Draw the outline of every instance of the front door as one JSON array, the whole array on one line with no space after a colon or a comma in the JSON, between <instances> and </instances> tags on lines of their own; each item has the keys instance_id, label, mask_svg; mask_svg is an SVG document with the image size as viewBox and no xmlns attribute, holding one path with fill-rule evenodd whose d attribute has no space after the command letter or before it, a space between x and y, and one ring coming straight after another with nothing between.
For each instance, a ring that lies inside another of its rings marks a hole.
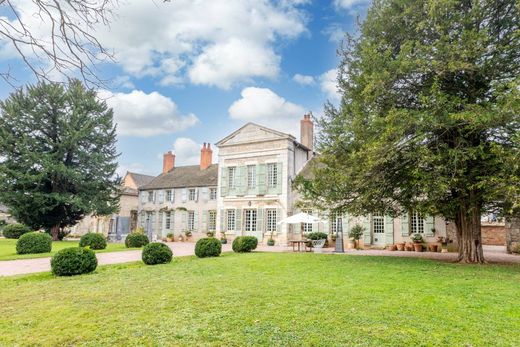
<instances>
[{"instance_id":1,"label":"front door","mask_svg":"<svg viewBox=\"0 0 520 347\"><path fill-rule=\"evenodd\" d=\"M385 242L384 223L384 216L374 215L372 221L372 228L373 234L372 241L373 239L373 244L377 246L385 246Z\"/></svg>"}]
</instances>

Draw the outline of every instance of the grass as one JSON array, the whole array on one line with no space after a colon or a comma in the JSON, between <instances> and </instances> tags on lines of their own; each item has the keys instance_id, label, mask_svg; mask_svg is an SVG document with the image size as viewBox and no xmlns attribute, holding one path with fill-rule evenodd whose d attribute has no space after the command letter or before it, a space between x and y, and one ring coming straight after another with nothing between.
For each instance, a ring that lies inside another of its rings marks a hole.
<instances>
[{"instance_id":1,"label":"grass","mask_svg":"<svg viewBox=\"0 0 520 347\"><path fill-rule=\"evenodd\" d=\"M54 241L52 244L52 250L50 253L30 254L26 254L20 255L16 253L16 239L8 239L0 238L0 261L5 260L27 259L31 258L35 258L48 257L53 255L60 250L65 248L72 247L77 247L79 243L78 241ZM108 252L121 251L130 250L122 243L107 243L107 249L95 251L98 252Z\"/></svg>"},{"instance_id":2,"label":"grass","mask_svg":"<svg viewBox=\"0 0 520 347\"><path fill-rule=\"evenodd\" d=\"M520 339L520 289L520 265L505 266L491 265L477 266L442 263L426 260L406 258L275 253L234 254L228 253L218 258L197 259L193 257L177 258L168 265L147 266L137 263L101 267L93 274L67 278L54 278L49 273L1 279L0 286L2 296L0 308L0 345L159 346L163 345L232 346L254 345L319 346L341 345L360 346L517 346Z\"/></svg>"}]
</instances>

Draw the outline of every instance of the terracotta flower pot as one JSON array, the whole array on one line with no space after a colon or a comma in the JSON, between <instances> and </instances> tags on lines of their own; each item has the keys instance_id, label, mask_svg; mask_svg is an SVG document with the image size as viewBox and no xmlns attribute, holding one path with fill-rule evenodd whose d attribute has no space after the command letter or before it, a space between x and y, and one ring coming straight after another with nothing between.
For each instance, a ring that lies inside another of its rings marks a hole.
<instances>
[{"instance_id":1,"label":"terracotta flower pot","mask_svg":"<svg viewBox=\"0 0 520 347\"><path fill-rule=\"evenodd\" d=\"M413 244L415 252L421 252L423 251L423 247L422 243L415 243Z\"/></svg>"},{"instance_id":2,"label":"terracotta flower pot","mask_svg":"<svg viewBox=\"0 0 520 347\"><path fill-rule=\"evenodd\" d=\"M391 245L387 248L391 251L395 251L397 250L397 246L394 244L395 245Z\"/></svg>"},{"instance_id":3,"label":"terracotta flower pot","mask_svg":"<svg viewBox=\"0 0 520 347\"><path fill-rule=\"evenodd\" d=\"M405 244L404 242L402 243L397 243L396 246L398 251L404 251L405 249Z\"/></svg>"},{"instance_id":4,"label":"terracotta flower pot","mask_svg":"<svg viewBox=\"0 0 520 347\"><path fill-rule=\"evenodd\" d=\"M432 244L428 245L428 250L431 252L437 252L438 248L438 245L436 244Z\"/></svg>"},{"instance_id":5,"label":"terracotta flower pot","mask_svg":"<svg viewBox=\"0 0 520 347\"><path fill-rule=\"evenodd\" d=\"M413 244L407 243L405 245L405 250L408 251L413 251L414 249Z\"/></svg>"}]
</instances>

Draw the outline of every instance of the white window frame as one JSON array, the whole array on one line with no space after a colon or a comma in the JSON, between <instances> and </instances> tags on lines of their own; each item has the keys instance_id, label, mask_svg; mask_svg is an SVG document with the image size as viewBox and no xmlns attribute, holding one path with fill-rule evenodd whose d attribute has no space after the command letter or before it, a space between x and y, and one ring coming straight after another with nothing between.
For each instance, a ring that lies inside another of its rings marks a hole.
<instances>
[{"instance_id":1,"label":"white window frame","mask_svg":"<svg viewBox=\"0 0 520 347\"><path fill-rule=\"evenodd\" d=\"M272 232L276 232L277 230L277 209L266 209L266 231L270 233Z\"/></svg>"},{"instance_id":2,"label":"white window frame","mask_svg":"<svg viewBox=\"0 0 520 347\"><path fill-rule=\"evenodd\" d=\"M255 189L256 187L256 165L248 165L247 168L247 188L250 189Z\"/></svg>"},{"instance_id":3,"label":"white window frame","mask_svg":"<svg viewBox=\"0 0 520 347\"><path fill-rule=\"evenodd\" d=\"M372 214L372 230L374 234L376 234L381 235L385 233L385 221L384 216L378 214L374 214L373 216Z\"/></svg>"},{"instance_id":4,"label":"white window frame","mask_svg":"<svg viewBox=\"0 0 520 347\"><path fill-rule=\"evenodd\" d=\"M228 167L228 188L231 190L236 189L236 176L237 168L235 167Z\"/></svg>"},{"instance_id":5,"label":"white window frame","mask_svg":"<svg viewBox=\"0 0 520 347\"><path fill-rule=\"evenodd\" d=\"M195 231L195 212L193 211L188 211L187 220L187 229L190 231Z\"/></svg>"},{"instance_id":6,"label":"white window frame","mask_svg":"<svg viewBox=\"0 0 520 347\"><path fill-rule=\"evenodd\" d=\"M279 175L277 168L278 168L277 163L268 163L267 166L267 184L268 188L275 188L277 185L278 177L278 173Z\"/></svg>"},{"instance_id":7,"label":"white window frame","mask_svg":"<svg viewBox=\"0 0 520 347\"><path fill-rule=\"evenodd\" d=\"M166 201L169 202L173 202L173 190L166 190Z\"/></svg>"},{"instance_id":8,"label":"white window frame","mask_svg":"<svg viewBox=\"0 0 520 347\"><path fill-rule=\"evenodd\" d=\"M227 226L227 231L235 231L236 229L236 210L230 209L231 210L226 210Z\"/></svg>"},{"instance_id":9,"label":"white window frame","mask_svg":"<svg viewBox=\"0 0 520 347\"><path fill-rule=\"evenodd\" d=\"M302 223L303 227L303 232L305 233L309 233L313 231L313 224L311 223ZM308 213L306 214L312 215L312 210L302 210L303 213Z\"/></svg>"},{"instance_id":10,"label":"white window frame","mask_svg":"<svg viewBox=\"0 0 520 347\"><path fill-rule=\"evenodd\" d=\"M147 202L153 202L154 198L153 200L154 196L154 191L148 191Z\"/></svg>"},{"instance_id":11,"label":"white window frame","mask_svg":"<svg viewBox=\"0 0 520 347\"><path fill-rule=\"evenodd\" d=\"M331 233L335 234L337 231L337 221L338 217L337 213L333 212L331 212L329 216L330 229Z\"/></svg>"},{"instance_id":12,"label":"white window frame","mask_svg":"<svg viewBox=\"0 0 520 347\"><path fill-rule=\"evenodd\" d=\"M217 188L209 188L209 200L217 200Z\"/></svg>"},{"instance_id":13,"label":"white window frame","mask_svg":"<svg viewBox=\"0 0 520 347\"><path fill-rule=\"evenodd\" d=\"M246 209L244 212L244 231L249 232L257 231L257 228L258 214L256 209Z\"/></svg>"},{"instance_id":14,"label":"white window frame","mask_svg":"<svg viewBox=\"0 0 520 347\"><path fill-rule=\"evenodd\" d=\"M188 191L188 201L195 201L196 199L196 189L194 188L189 188Z\"/></svg>"},{"instance_id":15,"label":"white window frame","mask_svg":"<svg viewBox=\"0 0 520 347\"><path fill-rule=\"evenodd\" d=\"M416 211L412 211L410 217L410 226L411 234L424 234L425 232L425 217Z\"/></svg>"},{"instance_id":16,"label":"white window frame","mask_svg":"<svg viewBox=\"0 0 520 347\"><path fill-rule=\"evenodd\" d=\"M212 210L208 211L208 230L211 231L216 231L216 221L217 215L216 210Z\"/></svg>"},{"instance_id":17,"label":"white window frame","mask_svg":"<svg viewBox=\"0 0 520 347\"><path fill-rule=\"evenodd\" d=\"M167 230L171 230L172 228L171 229L172 220L171 211L166 211L165 214L165 229Z\"/></svg>"}]
</instances>

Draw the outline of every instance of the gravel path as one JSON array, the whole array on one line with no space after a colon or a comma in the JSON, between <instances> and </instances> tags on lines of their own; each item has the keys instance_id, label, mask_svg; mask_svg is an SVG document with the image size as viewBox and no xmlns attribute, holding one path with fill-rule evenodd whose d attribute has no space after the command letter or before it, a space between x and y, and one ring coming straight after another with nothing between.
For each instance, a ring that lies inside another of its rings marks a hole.
<instances>
[{"instance_id":1,"label":"gravel path","mask_svg":"<svg viewBox=\"0 0 520 347\"><path fill-rule=\"evenodd\" d=\"M50 257L46 258L0 261L0 276L9 276L50 271ZM370 250L347 250L345 254L369 256L381 256L410 257L432 259L443 261L455 261L457 257L456 253L409 252L403 251ZM99 265L105 265L132 262L141 260L141 250L126 251L103 253L96 254ZM490 263L513 264L520 264L520 256L507 254L502 247L485 246L484 253L486 260ZM189 256L194 255L194 243L184 243L177 242L173 243L168 243L173 252L174 256ZM276 246L271 247L265 246L259 246L256 251L273 252L292 252L292 248L288 247ZM232 251L230 244L223 245L223 252L228 252ZM324 249L323 253L333 253L333 248Z\"/></svg>"}]
</instances>

